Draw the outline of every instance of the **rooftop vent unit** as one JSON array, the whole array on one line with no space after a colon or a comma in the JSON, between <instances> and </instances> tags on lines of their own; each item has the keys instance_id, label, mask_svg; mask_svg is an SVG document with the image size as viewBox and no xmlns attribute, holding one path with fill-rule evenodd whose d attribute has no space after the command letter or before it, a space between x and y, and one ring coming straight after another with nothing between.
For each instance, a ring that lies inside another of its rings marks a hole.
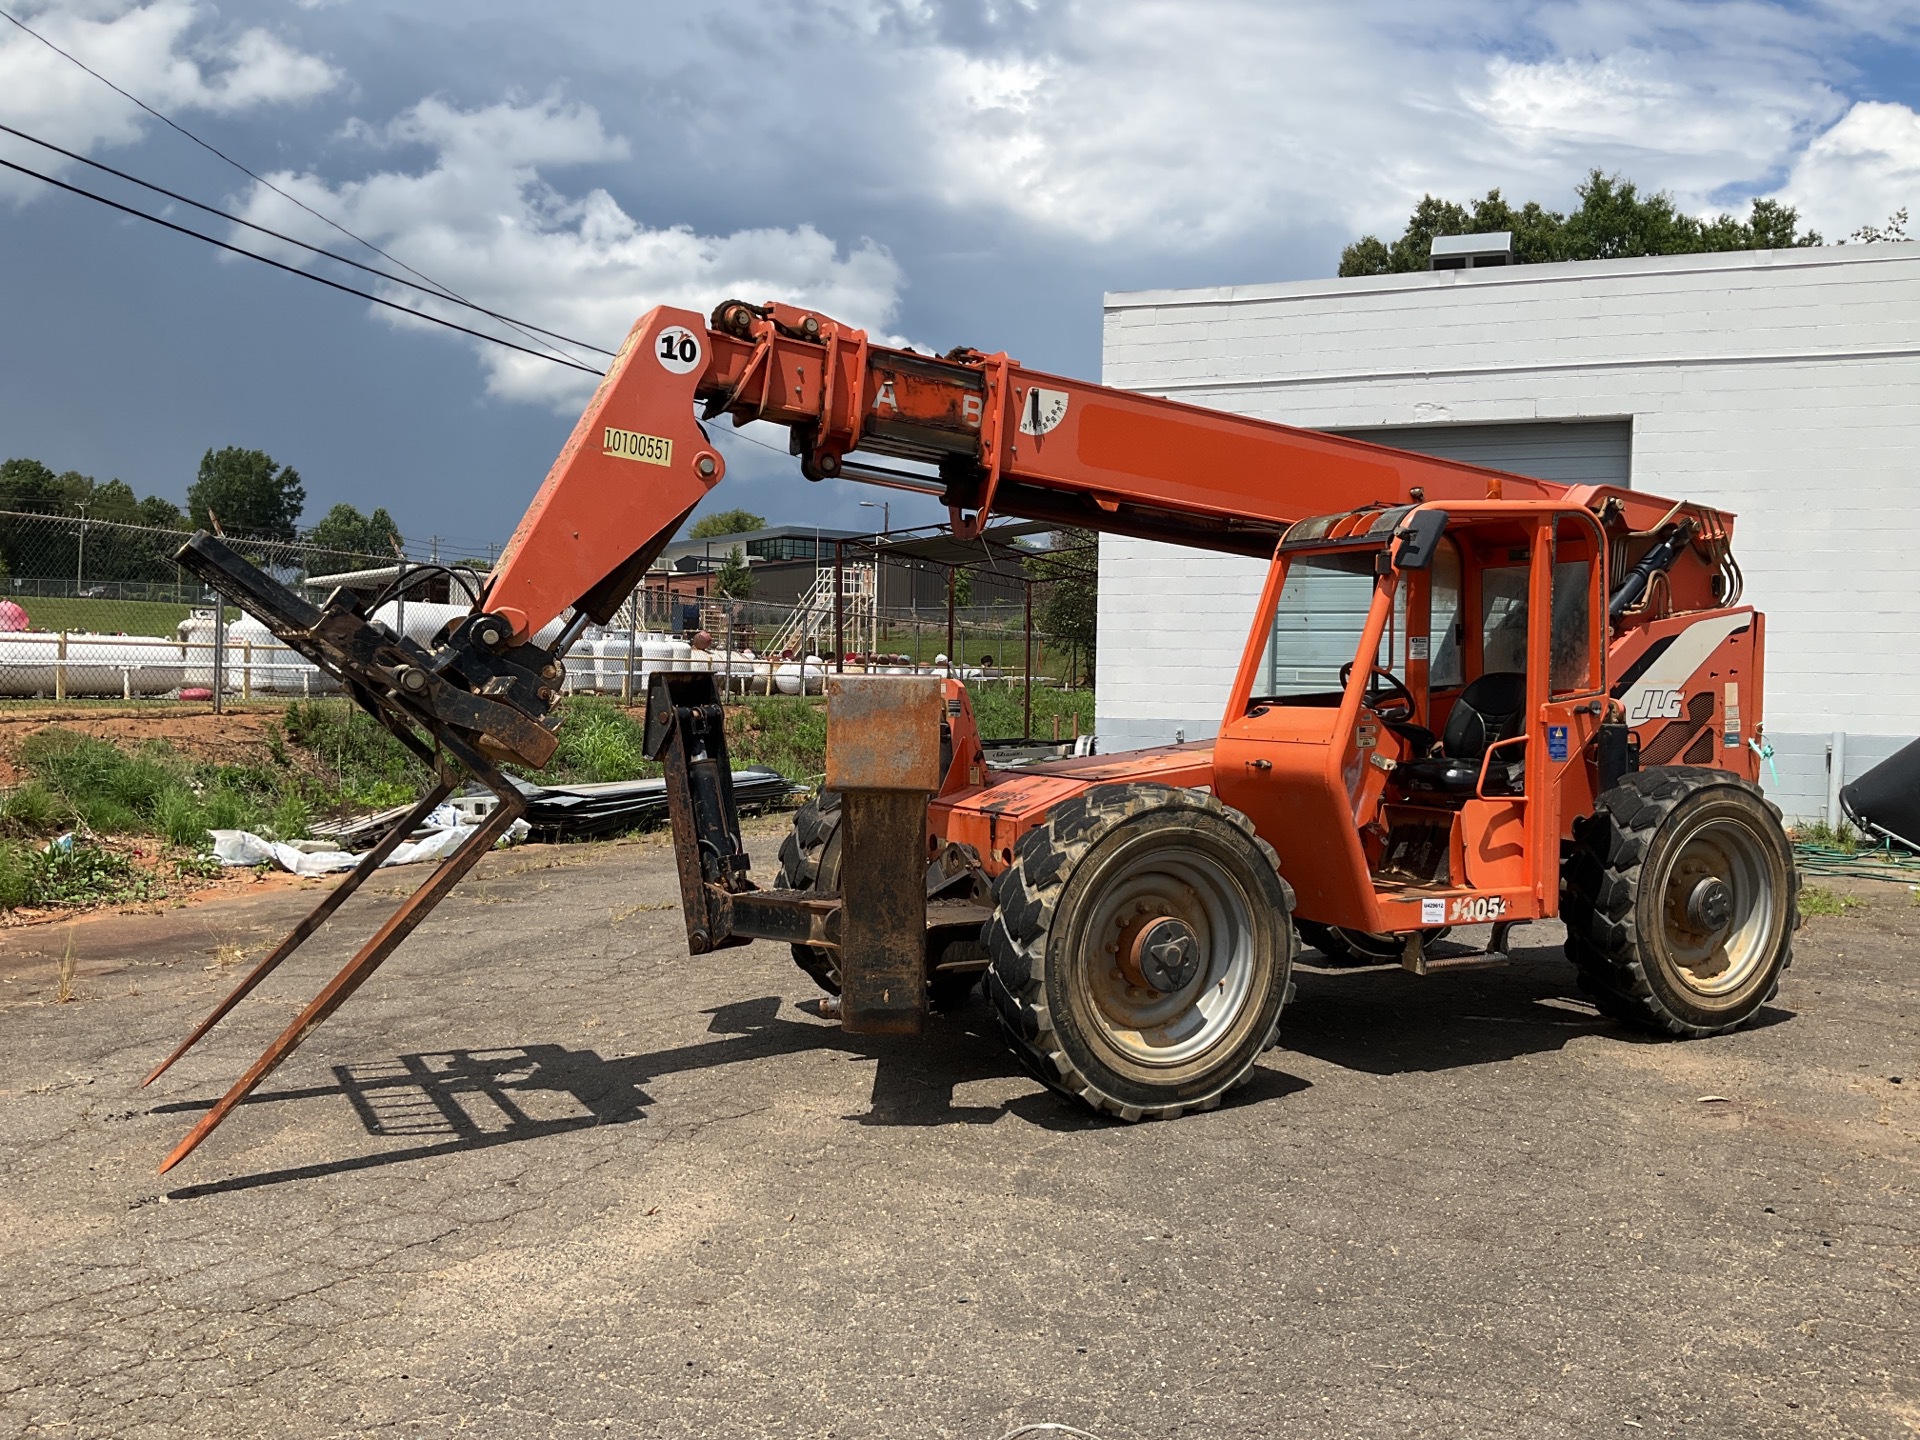
<instances>
[{"instance_id":1,"label":"rooftop vent unit","mask_svg":"<svg viewBox=\"0 0 1920 1440\"><path fill-rule=\"evenodd\" d=\"M1512 265L1512 233L1503 231L1454 236L1437 237L1431 242L1429 270L1472 269Z\"/></svg>"}]
</instances>

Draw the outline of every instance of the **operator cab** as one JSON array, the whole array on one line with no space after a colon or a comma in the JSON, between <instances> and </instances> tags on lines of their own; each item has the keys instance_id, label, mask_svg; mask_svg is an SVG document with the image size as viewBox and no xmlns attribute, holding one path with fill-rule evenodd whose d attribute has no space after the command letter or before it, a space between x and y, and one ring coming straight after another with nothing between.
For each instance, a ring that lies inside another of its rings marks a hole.
<instances>
[{"instance_id":1,"label":"operator cab","mask_svg":"<svg viewBox=\"0 0 1920 1440\"><path fill-rule=\"evenodd\" d=\"M1215 756L1216 791L1272 838L1306 920L1372 934L1553 913L1564 814L1586 813L1566 787L1592 794L1589 754L1604 708L1606 539L1592 515L1578 506L1494 501L1370 508L1300 521L1282 539Z\"/></svg>"}]
</instances>

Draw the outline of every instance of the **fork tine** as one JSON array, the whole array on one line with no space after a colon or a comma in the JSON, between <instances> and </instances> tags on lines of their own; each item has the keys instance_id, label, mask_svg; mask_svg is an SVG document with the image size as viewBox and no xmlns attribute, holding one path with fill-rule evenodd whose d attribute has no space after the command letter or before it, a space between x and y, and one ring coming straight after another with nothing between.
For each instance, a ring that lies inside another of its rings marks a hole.
<instances>
[{"instance_id":1,"label":"fork tine","mask_svg":"<svg viewBox=\"0 0 1920 1440\"><path fill-rule=\"evenodd\" d=\"M398 821L362 859L351 873L326 895L193 1031L183 1042L145 1078L141 1085L149 1086L200 1040L249 993L322 926L399 845L451 792L452 785L444 780L429 790L417 805Z\"/></svg>"},{"instance_id":2,"label":"fork tine","mask_svg":"<svg viewBox=\"0 0 1920 1440\"><path fill-rule=\"evenodd\" d=\"M193 1151L225 1117L297 1048L307 1035L340 1007L491 847L525 808L525 800L509 786L495 790L500 802L478 829L404 902L187 1135L158 1168L163 1174Z\"/></svg>"}]
</instances>

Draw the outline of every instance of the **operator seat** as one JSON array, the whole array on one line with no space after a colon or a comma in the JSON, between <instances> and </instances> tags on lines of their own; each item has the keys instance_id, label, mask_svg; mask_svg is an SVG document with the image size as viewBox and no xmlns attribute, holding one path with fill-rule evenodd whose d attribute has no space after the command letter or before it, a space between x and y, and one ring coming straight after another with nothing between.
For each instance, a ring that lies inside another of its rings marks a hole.
<instances>
[{"instance_id":1,"label":"operator seat","mask_svg":"<svg viewBox=\"0 0 1920 1440\"><path fill-rule=\"evenodd\" d=\"M1393 775L1410 790L1449 795L1475 794L1483 758L1491 745L1519 733L1526 705L1526 676L1519 672L1496 672L1480 676L1464 688L1449 713L1437 756L1400 762ZM1488 765L1487 793L1514 794L1522 788L1524 760L1517 752L1524 747L1508 747Z\"/></svg>"}]
</instances>

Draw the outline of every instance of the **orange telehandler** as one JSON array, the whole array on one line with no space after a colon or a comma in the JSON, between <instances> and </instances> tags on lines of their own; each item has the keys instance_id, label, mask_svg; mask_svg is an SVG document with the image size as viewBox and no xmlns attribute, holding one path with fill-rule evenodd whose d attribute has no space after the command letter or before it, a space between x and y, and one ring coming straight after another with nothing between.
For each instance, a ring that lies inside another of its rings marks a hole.
<instances>
[{"instance_id":1,"label":"orange telehandler","mask_svg":"<svg viewBox=\"0 0 1920 1440\"><path fill-rule=\"evenodd\" d=\"M647 753L664 763L690 951L769 939L788 942L851 1030L917 1032L929 1007L983 984L1012 1049L1043 1083L1125 1121L1212 1107L1274 1043L1298 945L1425 970L1427 946L1453 925L1509 925L1560 915L1579 983L1607 1016L1676 1036L1710 1036L1748 1022L1777 988L1798 922L1796 869L1777 811L1759 793L1765 621L1742 605L1727 513L1614 487L1555 484L1036 373L997 353L930 355L872 344L864 332L794 306L727 301L711 316L658 307L636 323L472 609L426 647L394 633L345 591L313 606L203 532L177 558L342 684L436 774L422 801L154 1072L162 1072L303 942L452 788L473 776L499 796L485 822L389 919L166 1159L176 1164L362 982L518 816L522 803L500 765L541 766L555 750L564 655L587 624L609 620L726 466L701 422L763 420L786 426L803 475L937 490L961 539L1001 514L1272 560L1216 740L1002 770L988 766L962 685L939 677L833 676L826 786L796 817L773 889L754 884L734 808L720 694L710 673L653 675L645 712ZM566 616L550 646L532 637Z\"/></svg>"}]
</instances>

